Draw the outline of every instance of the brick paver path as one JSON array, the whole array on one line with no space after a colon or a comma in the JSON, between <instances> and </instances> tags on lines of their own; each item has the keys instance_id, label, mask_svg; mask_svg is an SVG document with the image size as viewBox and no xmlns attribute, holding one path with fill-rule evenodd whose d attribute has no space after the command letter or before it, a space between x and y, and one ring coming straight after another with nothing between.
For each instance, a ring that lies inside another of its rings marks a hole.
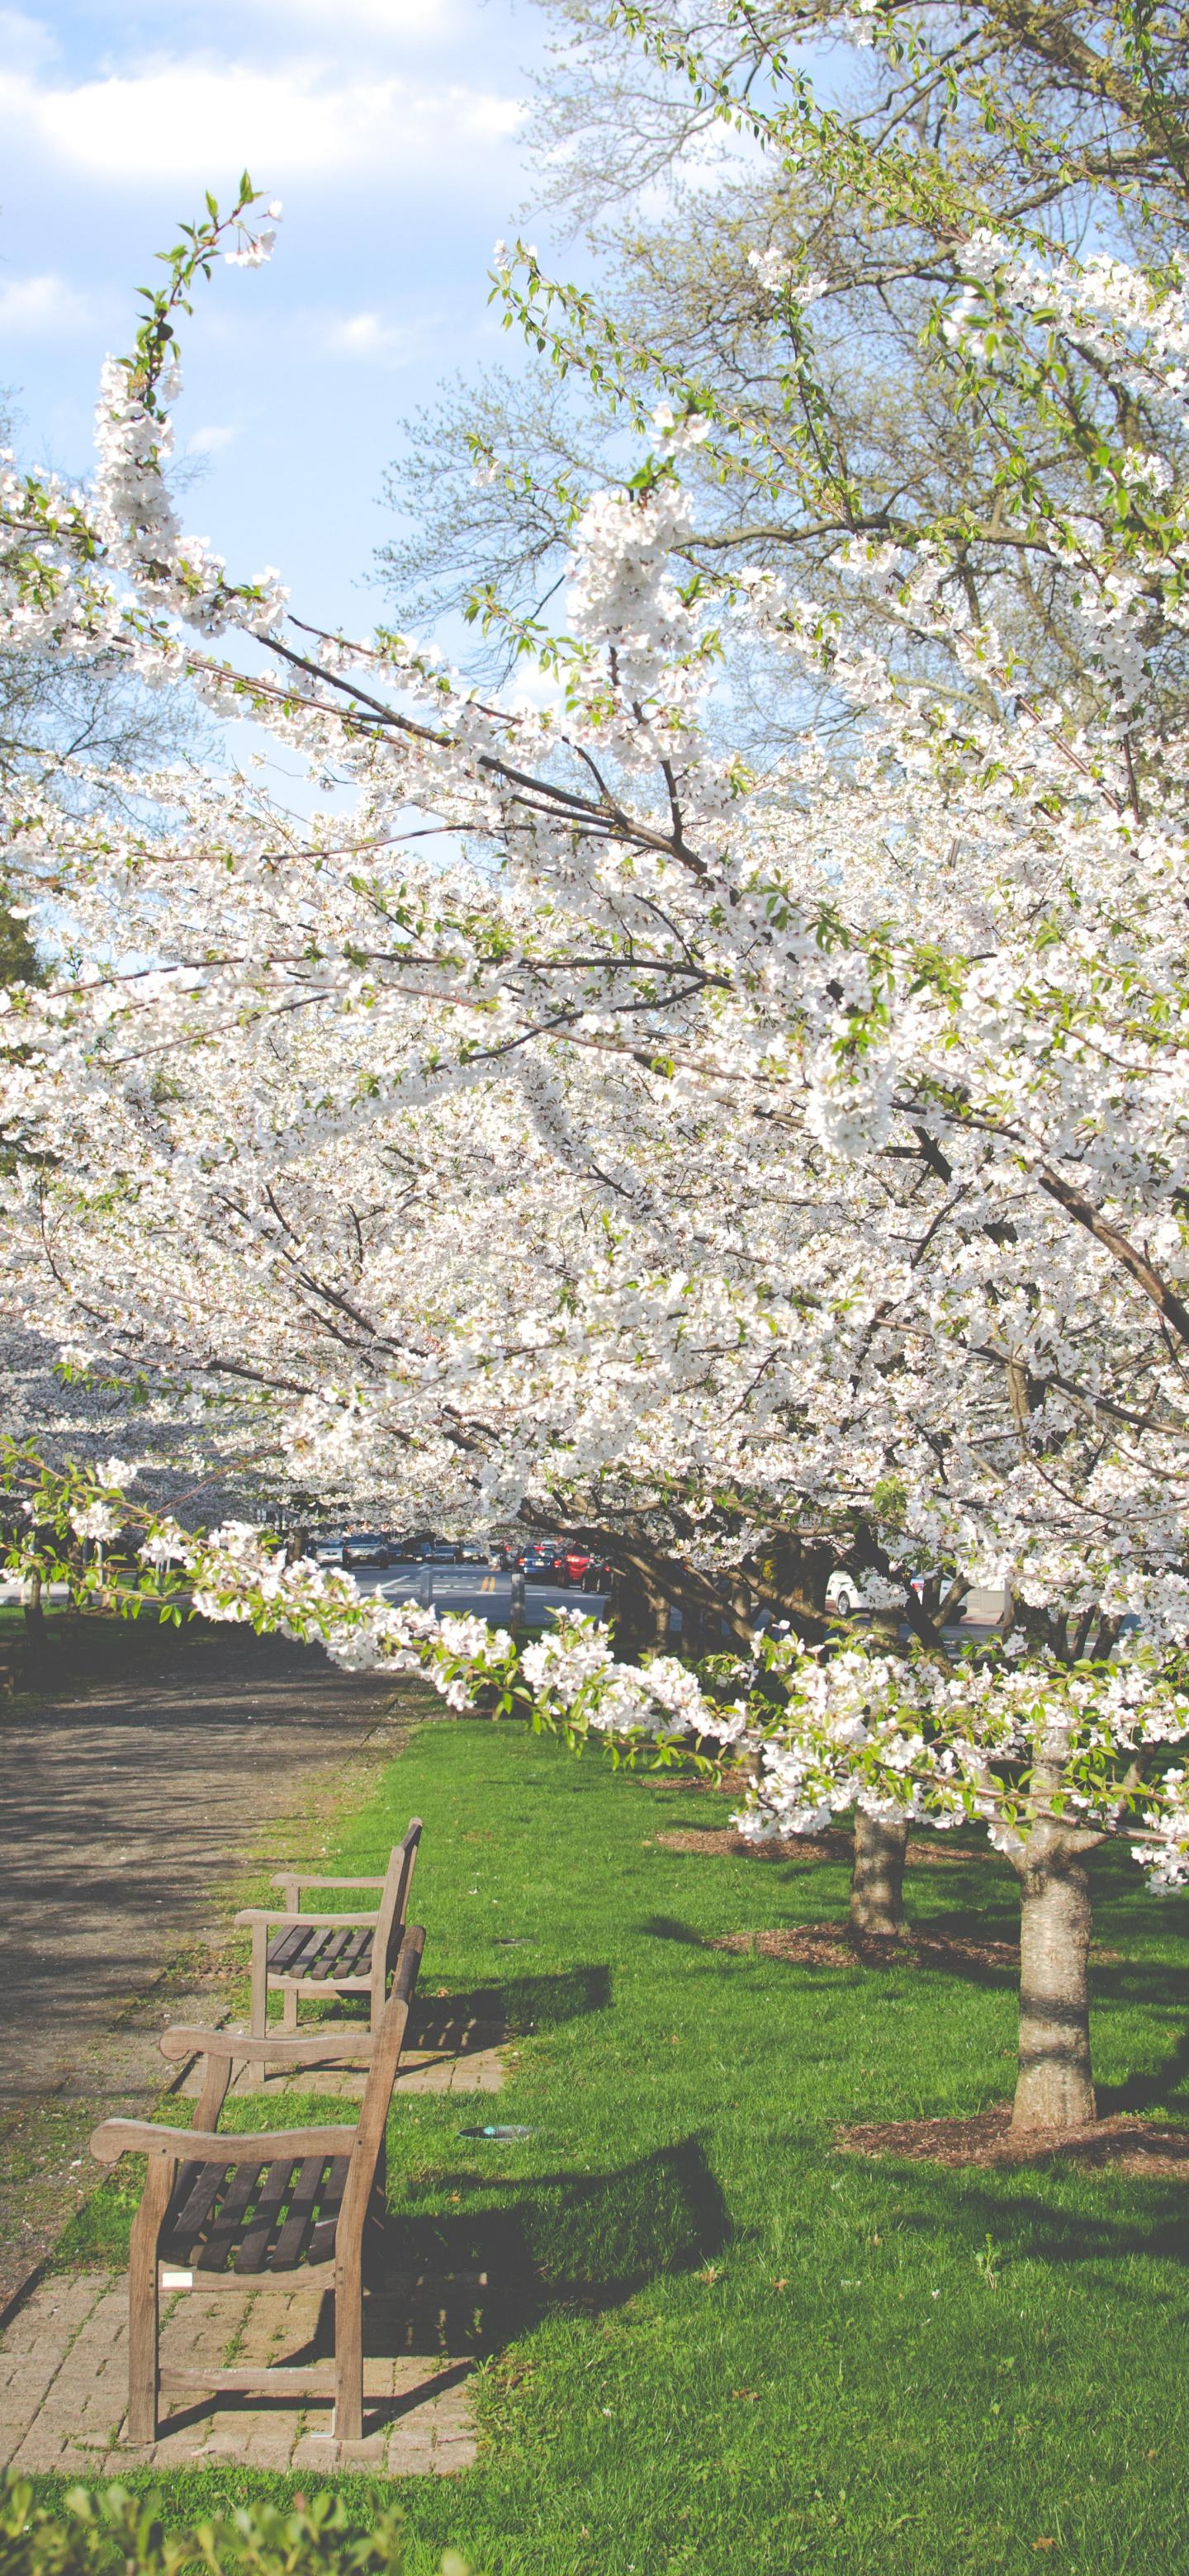
<instances>
[{"instance_id":1,"label":"brick paver path","mask_svg":"<svg viewBox=\"0 0 1189 2576\"><path fill-rule=\"evenodd\" d=\"M9 2324L0 2351L0 2466L98 2478L133 2464L172 2469L223 2461L266 2470L306 2469L315 2474L358 2464L390 2475L449 2474L470 2466L475 2454L467 2385L471 2360L445 2358L437 2348L433 2294L422 2284L399 2285L365 2303L365 2413L363 2442L348 2446L333 2441L329 2405L169 2394L163 2401L163 2432L155 2445L130 2449L123 2441L127 2368L127 2291L125 2279L91 2271L43 2281ZM273 2363L330 2349L327 2308L319 2291L242 2290L181 2292L163 2302L162 2357L188 2366Z\"/></svg>"}]
</instances>

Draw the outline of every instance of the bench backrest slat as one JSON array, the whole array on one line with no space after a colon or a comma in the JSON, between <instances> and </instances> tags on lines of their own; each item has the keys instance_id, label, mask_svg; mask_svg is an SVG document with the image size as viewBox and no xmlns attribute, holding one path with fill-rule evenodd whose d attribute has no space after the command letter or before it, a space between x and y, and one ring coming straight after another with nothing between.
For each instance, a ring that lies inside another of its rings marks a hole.
<instances>
[{"instance_id":1,"label":"bench backrest slat","mask_svg":"<svg viewBox=\"0 0 1189 2576\"><path fill-rule=\"evenodd\" d=\"M393 1989L377 2031L339 2218L339 2232L349 2240L359 2232L365 2219L399 2065L411 2003L416 1986L425 1938L424 1927L415 1924L406 1929L399 1956Z\"/></svg>"},{"instance_id":2,"label":"bench backrest slat","mask_svg":"<svg viewBox=\"0 0 1189 2576\"><path fill-rule=\"evenodd\" d=\"M379 1908L372 1953L373 1971L386 1982L396 1963L405 1930L413 1871L423 1827L421 1819L416 1817L411 1820L402 1842L392 1849Z\"/></svg>"}]
</instances>

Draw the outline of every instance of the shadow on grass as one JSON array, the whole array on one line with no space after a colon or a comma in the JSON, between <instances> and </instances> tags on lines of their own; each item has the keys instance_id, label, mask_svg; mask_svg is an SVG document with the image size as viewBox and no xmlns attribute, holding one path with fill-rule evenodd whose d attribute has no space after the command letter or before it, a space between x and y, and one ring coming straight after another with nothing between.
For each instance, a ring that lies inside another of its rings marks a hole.
<instances>
[{"instance_id":1,"label":"shadow on grass","mask_svg":"<svg viewBox=\"0 0 1189 2576\"><path fill-rule=\"evenodd\" d=\"M512 1976L493 1984L438 1996L420 1990L410 2020L409 2046L415 2049L449 2047L457 2043L460 2034L475 2028L497 2035L521 2035L552 2028L609 2008L612 2000L612 1971L607 1964L587 1964L553 1972Z\"/></svg>"},{"instance_id":2,"label":"shadow on grass","mask_svg":"<svg viewBox=\"0 0 1189 2576\"><path fill-rule=\"evenodd\" d=\"M728 2209L698 2136L691 2136L612 2171L546 2174L508 2187L516 2194L503 2203L429 2215L402 2207L388 2213L383 2254L366 2301L365 2348L387 2354L491 2355L553 2314L601 2311L621 2304L660 2275L692 2270L722 2249L731 2233ZM324 2357L333 2349L333 2308L327 2297L310 2343L284 2358L294 2364ZM435 2195L453 2186L477 2200L499 2186L461 2170L434 2174Z\"/></svg>"},{"instance_id":3,"label":"shadow on grass","mask_svg":"<svg viewBox=\"0 0 1189 2576\"><path fill-rule=\"evenodd\" d=\"M710 1945L705 1935L692 1926L676 1918L661 1914L653 1914L645 1919L639 1927L643 1935L703 1949L709 1951Z\"/></svg>"},{"instance_id":4,"label":"shadow on grass","mask_svg":"<svg viewBox=\"0 0 1189 2576\"><path fill-rule=\"evenodd\" d=\"M720 1950L719 1942L680 1918L656 1912L638 1926L644 1936L702 1950L705 1954L815 1980L834 1966L843 1971L864 1970L878 1979L905 1974L914 1979L944 1978L986 1989L1016 1992L1019 1985L1018 1916L1005 1909L1002 1921L988 1920L988 1914L950 1907L909 1919L903 1947L891 1941L848 1949L846 1918L840 1916L827 1928L838 1940L837 1960L829 1963L767 1949ZM1147 2110L1167 2103L1189 2080L1189 1969L1164 1960L1091 1957L1093 2007L1170 2008L1185 2015L1185 2028L1170 2053L1149 2074L1137 2074L1121 2084L1098 2086L1099 2114ZM1012 1945L1008 1956L978 1956L980 1945L1007 1941ZM809 1935L818 1927L791 1923L782 1928L794 1937L803 1930ZM756 1927L756 1939L769 1927Z\"/></svg>"},{"instance_id":5,"label":"shadow on grass","mask_svg":"<svg viewBox=\"0 0 1189 2576\"><path fill-rule=\"evenodd\" d=\"M1140 2113L1166 2106L1189 2080L1189 2028L1188 2024L1167 2056L1147 2074L1136 2074L1116 2085L1096 2084L1097 2107L1101 2117L1130 2112ZM1181 1978L1177 2000L1184 2002L1189 1979Z\"/></svg>"},{"instance_id":6,"label":"shadow on grass","mask_svg":"<svg viewBox=\"0 0 1189 2576\"><path fill-rule=\"evenodd\" d=\"M968 2248L972 2261L984 2256L989 2239L994 2256L1004 2264L1029 2261L1060 2267L1099 2262L1114 2264L1134 2255L1189 2264L1186 2189L1180 2180L1122 2176L1094 2175L1077 2201L1068 2196L1069 2169L1046 2174L1047 2191L1017 2167L997 2178L970 2168L949 2170L889 2159L847 2159L861 2164L869 2182L895 2180L897 2229L913 2235L944 2236L948 2246ZM1131 2206L1119 2206L1121 2193L1126 2192Z\"/></svg>"}]
</instances>

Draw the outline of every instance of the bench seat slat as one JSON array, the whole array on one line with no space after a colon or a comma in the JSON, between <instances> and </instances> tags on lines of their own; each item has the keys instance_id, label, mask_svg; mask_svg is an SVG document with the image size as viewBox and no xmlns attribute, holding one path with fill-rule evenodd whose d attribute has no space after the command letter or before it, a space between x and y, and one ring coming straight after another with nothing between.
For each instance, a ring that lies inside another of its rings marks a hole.
<instances>
[{"instance_id":1,"label":"bench seat slat","mask_svg":"<svg viewBox=\"0 0 1189 2576\"><path fill-rule=\"evenodd\" d=\"M188 2162L181 2167L171 2206L163 2228L163 2240L180 2247L184 2243L187 2250L179 2259L190 2262L189 2250L206 2220L225 2170L222 2165Z\"/></svg>"},{"instance_id":2,"label":"bench seat slat","mask_svg":"<svg viewBox=\"0 0 1189 2576\"><path fill-rule=\"evenodd\" d=\"M346 1931L325 1936L316 1954L317 1972L328 1979L343 1960L351 1945L351 1934Z\"/></svg>"},{"instance_id":3,"label":"bench seat slat","mask_svg":"<svg viewBox=\"0 0 1189 2576\"><path fill-rule=\"evenodd\" d=\"M366 1974L371 1969L372 1937L370 1931L360 1935L331 1935L327 1939L315 1932L301 1936L296 1945L288 1936L269 1946L267 1963L269 1977L282 1976L295 1980L314 1979L333 1983L336 1974Z\"/></svg>"},{"instance_id":4,"label":"bench seat slat","mask_svg":"<svg viewBox=\"0 0 1189 2576\"><path fill-rule=\"evenodd\" d=\"M292 1965L309 1946L316 1936L309 1926L301 1924L287 1927L275 1936L268 1946L268 1965L280 1967Z\"/></svg>"},{"instance_id":5,"label":"bench seat slat","mask_svg":"<svg viewBox=\"0 0 1189 2576\"><path fill-rule=\"evenodd\" d=\"M319 2203L319 2186L326 2164L325 2157L312 2157L302 2160L290 2196L288 2213L276 2241L269 2267L270 2271L296 2269L302 2259L307 2231L311 2228Z\"/></svg>"},{"instance_id":6,"label":"bench seat slat","mask_svg":"<svg viewBox=\"0 0 1189 2576\"><path fill-rule=\"evenodd\" d=\"M257 2195L253 2216L234 2251L233 2268L240 2274L257 2274L263 2266L271 2235L300 2168L300 2160L275 2157Z\"/></svg>"},{"instance_id":7,"label":"bench seat slat","mask_svg":"<svg viewBox=\"0 0 1189 2576\"><path fill-rule=\"evenodd\" d=\"M313 2263L329 2260L334 2255L336 2230L351 2159L342 2157L332 2159L322 2197L320 2210L312 2230L308 2250L308 2259Z\"/></svg>"},{"instance_id":8,"label":"bench seat slat","mask_svg":"<svg viewBox=\"0 0 1189 2576\"><path fill-rule=\"evenodd\" d=\"M252 2202L265 2166L260 2157L249 2157L236 2162L233 2176L230 2156L222 2171L223 2189L212 2217L207 2224L203 2242L198 2253L195 2269L223 2271L227 2268L239 2238L241 2225Z\"/></svg>"}]
</instances>

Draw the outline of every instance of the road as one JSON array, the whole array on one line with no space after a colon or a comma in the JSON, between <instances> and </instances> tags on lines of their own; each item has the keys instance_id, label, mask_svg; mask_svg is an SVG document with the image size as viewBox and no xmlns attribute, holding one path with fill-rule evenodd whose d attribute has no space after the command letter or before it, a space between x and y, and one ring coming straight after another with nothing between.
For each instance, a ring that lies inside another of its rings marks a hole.
<instances>
[{"instance_id":1,"label":"road","mask_svg":"<svg viewBox=\"0 0 1189 2576\"><path fill-rule=\"evenodd\" d=\"M495 1626L513 1626L513 1578L510 1572L481 1565L395 1565L385 1570L360 1567L351 1570L360 1593L378 1594L395 1603L410 1600L431 1601L439 1610L480 1616ZM549 1626L556 1609L577 1609L601 1622L606 1616L608 1596L571 1587L531 1584L523 1586L524 1609L517 1614L517 1624L532 1628Z\"/></svg>"},{"instance_id":2,"label":"road","mask_svg":"<svg viewBox=\"0 0 1189 2576\"><path fill-rule=\"evenodd\" d=\"M359 1567L353 1571L358 1590L396 1601L419 1599L446 1611L479 1615L497 1626L513 1626L513 1578L508 1572L478 1565L395 1565L386 1570ZM609 1596L567 1587L529 1583L523 1589L523 1607L515 1623L532 1629L548 1627L556 1610L579 1610L601 1622L606 1620ZM972 1589L962 1618L947 1625L944 1636L952 1654L964 1646L986 1643L999 1629L1007 1597L999 1591ZM674 1644L680 1643L680 1614L674 1614ZM903 1638L909 1635L906 1623L900 1628Z\"/></svg>"}]
</instances>

